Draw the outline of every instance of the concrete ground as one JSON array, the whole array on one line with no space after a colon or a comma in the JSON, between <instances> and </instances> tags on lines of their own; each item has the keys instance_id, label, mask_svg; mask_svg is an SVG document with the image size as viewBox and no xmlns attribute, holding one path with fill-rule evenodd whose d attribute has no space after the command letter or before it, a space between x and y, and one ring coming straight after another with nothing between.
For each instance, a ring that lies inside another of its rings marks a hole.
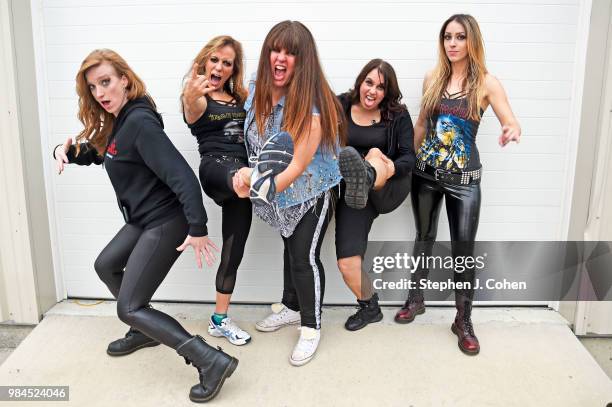
<instances>
[{"instance_id":1,"label":"concrete ground","mask_svg":"<svg viewBox=\"0 0 612 407\"><path fill-rule=\"evenodd\" d=\"M232 306L232 316L254 336L251 344L236 348L223 339L207 337L206 319L213 309L212 305L180 304L155 304L156 308L175 316L190 332L202 334L212 345L219 345L240 360L239 366L212 404L219 406L253 405L268 406L344 406L363 405L415 407L430 406L604 406L612 401L612 382L567 326L566 321L554 311L530 308L477 308L473 319L482 347L480 355L471 358L458 351L456 339L449 329L454 313L452 309L431 307L411 325L397 325L392 320L395 308L385 308L385 320L357 332L348 332L341 326L353 309L348 307L324 307L322 341L312 363L298 368L289 365L288 358L298 336L297 328L289 327L274 333L260 333L254 330L253 323L268 313L270 308L262 306ZM162 346L145 349L121 358L111 358L105 354L107 342L124 334L126 327L115 316L114 302L88 306L63 301L48 312L43 320L0 367L0 385L70 385L70 401L43 404L63 406L189 406L188 389L198 380L195 368L186 365L173 350ZM18 406L43 405L38 402L20 402Z\"/></svg>"}]
</instances>

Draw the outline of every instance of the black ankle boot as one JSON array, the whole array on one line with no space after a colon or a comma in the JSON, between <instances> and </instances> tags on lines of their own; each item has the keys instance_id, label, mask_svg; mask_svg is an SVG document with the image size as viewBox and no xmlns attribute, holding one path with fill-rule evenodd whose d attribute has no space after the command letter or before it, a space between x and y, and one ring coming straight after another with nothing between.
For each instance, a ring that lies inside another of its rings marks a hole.
<instances>
[{"instance_id":1,"label":"black ankle boot","mask_svg":"<svg viewBox=\"0 0 612 407\"><path fill-rule=\"evenodd\" d=\"M123 338L117 339L109 344L107 350L107 354L111 356L124 356L142 348L156 346L160 344L159 342L149 337L136 329L130 327L130 328Z\"/></svg>"},{"instance_id":2,"label":"black ankle boot","mask_svg":"<svg viewBox=\"0 0 612 407\"><path fill-rule=\"evenodd\" d=\"M192 364L199 371L199 383L193 386L190 391L189 397L192 402L205 402L210 400L215 397L220 390L226 378L230 377L238 365L238 360L223 352L221 348L216 349L207 344L201 336L197 335L179 345L176 350L179 355L185 358L187 364Z\"/></svg>"},{"instance_id":3,"label":"black ankle boot","mask_svg":"<svg viewBox=\"0 0 612 407\"><path fill-rule=\"evenodd\" d=\"M366 326L367 324L380 321L384 317L378 303L378 296L376 293L368 300L358 300L359 309L356 313L348 318L345 324L345 328L350 331L356 331Z\"/></svg>"},{"instance_id":4,"label":"black ankle boot","mask_svg":"<svg viewBox=\"0 0 612 407\"><path fill-rule=\"evenodd\" d=\"M367 204L369 191L373 188L376 177L376 171L367 161L366 162L355 148L349 146L342 149L339 155L339 167L346 186L344 196L347 206L357 209L363 209Z\"/></svg>"}]
</instances>

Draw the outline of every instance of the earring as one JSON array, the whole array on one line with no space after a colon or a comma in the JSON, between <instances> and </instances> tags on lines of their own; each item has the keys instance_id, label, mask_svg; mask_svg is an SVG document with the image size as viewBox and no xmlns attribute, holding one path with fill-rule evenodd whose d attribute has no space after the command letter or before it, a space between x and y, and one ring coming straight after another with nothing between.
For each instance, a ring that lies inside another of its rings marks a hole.
<instances>
[{"instance_id":1,"label":"earring","mask_svg":"<svg viewBox=\"0 0 612 407\"><path fill-rule=\"evenodd\" d=\"M229 83L230 92L233 93L234 91L234 85L233 78L230 78Z\"/></svg>"}]
</instances>

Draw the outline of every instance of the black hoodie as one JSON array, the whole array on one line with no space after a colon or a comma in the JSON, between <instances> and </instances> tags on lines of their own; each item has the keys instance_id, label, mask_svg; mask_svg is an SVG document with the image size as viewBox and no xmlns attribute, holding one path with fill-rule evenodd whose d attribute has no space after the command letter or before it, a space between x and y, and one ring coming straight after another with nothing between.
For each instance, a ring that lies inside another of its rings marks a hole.
<instances>
[{"instance_id":1,"label":"black hoodie","mask_svg":"<svg viewBox=\"0 0 612 407\"><path fill-rule=\"evenodd\" d=\"M75 157L76 149L72 145L68 153L69 162L81 165L99 164L103 163L115 191L119 205L126 222L145 228L155 227L176 216L182 209L189 224L189 236L207 236L207 218L198 181L188 164L163 131L163 120L146 98L139 98L128 102L121 110L114 123L113 131L108 141L104 157L100 157L95 149L88 143L82 144L80 154Z\"/></svg>"}]
</instances>

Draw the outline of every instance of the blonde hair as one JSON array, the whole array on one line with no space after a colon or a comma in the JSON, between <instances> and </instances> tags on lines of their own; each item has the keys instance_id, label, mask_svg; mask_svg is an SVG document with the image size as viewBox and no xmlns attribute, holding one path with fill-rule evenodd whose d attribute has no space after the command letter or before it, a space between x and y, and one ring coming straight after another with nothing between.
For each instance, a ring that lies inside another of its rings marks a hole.
<instances>
[{"instance_id":1,"label":"blonde hair","mask_svg":"<svg viewBox=\"0 0 612 407\"><path fill-rule=\"evenodd\" d=\"M444 22L439 33L438 44L438 61L428 85L423 95L421 107L429 118L439 105L452 74L452 67L444 49L444 37L447 25L453 21L462 25L466 32L468 60L466 77L462 85L462 90L467 91L468 109L469 119L480 121L480 111L485 93L485 78L487 73L483 40L477 21L471 15L457 14L452 16Z\"/></svg>"},{"instance_id":2,"label":"blonde hair","mask_svg":"<svg viewBox=\"0 0 612 407\"><path fill-rule=\"evenodd\" d=\"M205 75L205 65L214 52L229 45L234 50L235 56L233 68L233 72L231 78L234 86L230 86L230 80L226 81L224 85L224 90L235 98L238 103L243 103L246 99L247 95L247 91L244 86L244 72L243 51L241 43L230 36L222 35L213 38L203 47L195 58L193 62L198 65L197 73L200 75ZM185 76L184 81L191 73L191 68Z\"/></svg>"},{"instance_id":3,"label":"blonde hair","mask_svg":"<svg viewBox=\"0 0 612 407\"><path fill-rule=\"evenodd\" d=\"M320 110L321 128L322 134L321 143L323 147L333 151L339 138L344 145L346 136L346 127L341 106L325 77L320 63L314 39L310 31L300 22L286 20L275 25L266 36L260 55L257 73L257 84L254 97L256 123L259 134L263 136L266 119L272 112L272 81L270 55L273 50L284 50L296 56L293 76L289 84L284 108L283 127L293 138L295 144L305 134L310 131L312 116L312 107L316 106Z\"/></svg>"},{"instance_id":4,"label":"blonde hair","mask_svg":"<svg viewBox=\"0 0 612 407\"><path fill-rule=\"evenodd\" d=\"M134 72L119 54L109 49L95 49L83 61L76 76L76 91L79 98L79 105L78 118L83 124L85 128L76 136L78 154L80 142L88 141L100 152L104 150L113 128L115 117L112 113L107 112L95 99L90 90L86 77L87 71L92 68L100 65L104 62L108 62L113 68L120 79L123 75L127 78L126 95L128 101L141 97L146 97L155 109L155 104L146 91L145 84Z\"/></svg>"}]
</instances>

